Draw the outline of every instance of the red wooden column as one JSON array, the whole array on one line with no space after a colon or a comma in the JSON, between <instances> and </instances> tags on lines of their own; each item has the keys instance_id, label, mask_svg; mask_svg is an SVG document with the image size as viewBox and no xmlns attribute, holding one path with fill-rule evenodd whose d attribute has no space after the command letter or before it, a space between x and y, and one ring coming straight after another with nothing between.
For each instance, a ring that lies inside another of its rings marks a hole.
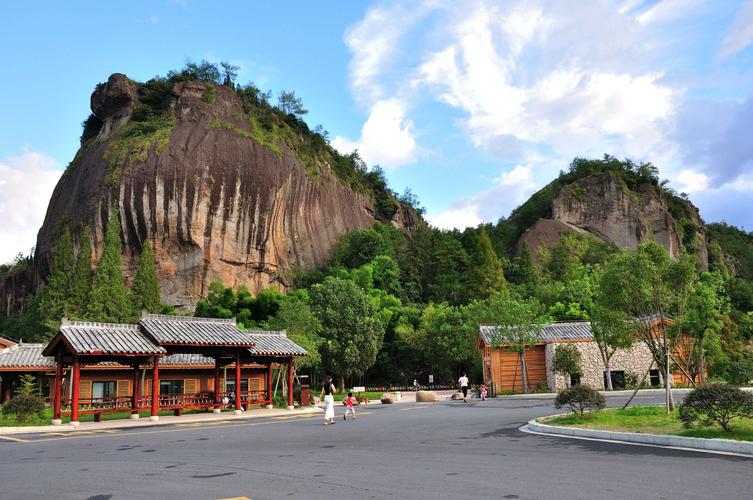
<instances>
[{"instance_id":1,"label":"red wooden column","mask_svg":"<svg viewBox=\"0 0 753 500\"><path fill-rule=\"evenodd\" d=\"M61 414L62 400L62 378L63 374L62 355L59 351L56 356L56 367L53 394L53 416L52 425L58 425L62 424Z\"/></svg>"},{"instance_id":2,"label":"red wooden column","mask_svg":"<svg viewBox=\"0 0 753 500\"><path fill-rule=\"evenodd\" d=\"M239 348L236 355L235 372L235 403L234 414L241 414L241 352Z\"/></svg>"},{"instance_id":3,"label":"red wooden column","mask_svg":"<svg viewBox=\"0 0 753 500\"><path fill-rule=\"evenodd\" d=\"M139 363L134 363L134 370L132 382L132 400L131 419L138 419L139 417L138 407L140 395L140 375Z\"/></svg>"},{"instance_id":4,"label":"red wooden column","mask_svg":"<svg viewBox=\"0 0 753 500\"><path fill-rule=\"evenodd\" d=\"M267 403L266 406L269 409L273 408L272 393L273 367L270 361L267 367L266 378Z\"/></svg>"},{"instance_id":5,"label":"red wooden column","mask_svg":"<svg viewBox=\"0 0 753 500\"><path fill-rule=\"evenodd\" d=\"M151 412L150 420L155 421L159 419L158 412L159 414L159 394L160 390L159 375L159 357L154 355L153 360L152 387L152 391Z\"/></svg>"},{"instance_id":6,"label":"red wooden column","mask_svg":"<svg viewBox=\"0 0 753 500\"><path fill-rule=\"evenodd\" d=\"M215 406L212 413L221 413L220 402L221 404L221 394L223 391L221 390L220 371L220 365L219 360L215 357L215 371L214 378L215 400Z\"/></svg>"},{"instance_id":7,"label":"red wooden column","mask_svg":"<svg viewBox=\"0 0 753 500\"><path fill-rule=\"evenodd\" d=\"M293 358L290 358L287 368L288 390L288 409L290 410L294 409L293 392Z\"/></svg>"},{"instance_id":8,"label":"red wooden column","mask_svg":"<svg viewBox=\"0 0 753 500\"><path fill-rule=\"evenodd\" d=\"M79 426L79 410L80 388L80 363L78 357L74 355L73 359L72 372L73 376L72 385L71 419L71 425L75 427Z\"/></svg>"}]
</instances>

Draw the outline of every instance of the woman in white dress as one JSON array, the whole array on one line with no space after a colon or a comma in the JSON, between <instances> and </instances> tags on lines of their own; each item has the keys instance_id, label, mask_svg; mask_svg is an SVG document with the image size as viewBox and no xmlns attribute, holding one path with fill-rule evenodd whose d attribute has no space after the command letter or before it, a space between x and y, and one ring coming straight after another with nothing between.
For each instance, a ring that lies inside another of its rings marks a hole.
<instances>
[{"instance_id":1,"label":"woman in white dress","mask_svg":"<svg viewBox=\"0 0 753 500\"><path fill-rule=\"evenodd\" d=\"M335 424L334 401L333 394L335 389L332 380L331 376L327 375L324 382L320 396L325 403L325 408L324 425Z\"/></svg>"}]
</instances>

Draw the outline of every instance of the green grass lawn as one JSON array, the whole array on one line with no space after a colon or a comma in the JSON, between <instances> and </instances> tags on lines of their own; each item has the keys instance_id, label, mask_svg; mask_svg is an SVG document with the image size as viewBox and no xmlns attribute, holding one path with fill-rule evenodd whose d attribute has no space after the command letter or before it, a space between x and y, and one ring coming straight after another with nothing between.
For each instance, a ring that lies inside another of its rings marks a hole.
<instances>
[{"instance_id":1,"label":"green grass lawn","mask_svg":"<svg viewBox=\"0 0 753 500\"><path fill-rule=\"evenodd\" d=\"M383 393L384 392L370 392L365 392L353 393L354 397L367 397L371 400L372 399L380 399ZM338 393L333 395L335 401L341 401L347 397L347 393Z\"/></svg>"},{"instance_id":2,"label":"green grass lawn","mask_svg":"<svg viewBox=\"0 0 753 500\"><path fill-rule=\"evenodd\" d=\"M753 441L753 419L737 419L732 422L732 432L726 432L719 426L685 428L677 416L677 410L668 415L663 406L646 406L623 409L613 409L587 414L583 417L573 414L542 420L545 424L569 426L610 431L673 435L690 437L730 439L748 441Z\"/></svg>"},{"instance_id":3,"label":"green grass lawn","mask_svg":"<svg viewBox=\"0 0 753 500\"><path fill-rule=\"evenodd\" d=\"M24 423L19 423L14 416L0 413L0 427L33 426L50 425L53 416L51 408L46 408L42 416L35 415L29 417ZM102 420L126 419L130 418L130 412L120 412L116 413L102 413ZM91 414L81 414L79 418L79 422L93 422L95 416ZM198 409L188 409L183 411L183 415L198 413L204 413L208 410ZM159 412L159 416L170 416L174 414L172 410L163 410ZM151 415L151 411L139 411L140 418L147 418ZM62 420L64 424L70 422L70 416L63 416Z\"/></svg>"}]
</instances>

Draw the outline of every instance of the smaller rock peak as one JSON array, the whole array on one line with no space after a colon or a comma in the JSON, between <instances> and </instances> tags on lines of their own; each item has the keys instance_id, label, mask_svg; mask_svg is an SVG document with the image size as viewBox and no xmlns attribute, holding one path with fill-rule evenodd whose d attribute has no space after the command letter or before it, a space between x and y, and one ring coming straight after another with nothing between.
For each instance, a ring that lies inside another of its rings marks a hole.
<instances>
[{"instance_id":1,"label":"smaller rock peak","mask_svg":"<svg viewBox=\"0 0 753 500\"><path fill-rule=\"evenodd\" d=\"M135 83L128 79L126 75L119 73L114 73L109 77L107 82L99 84L91 95L91 107L92 111L99 119L103 121L111 117L117 118L127 116L138 103L137 91Z\"/></svg>"}]
</instances>

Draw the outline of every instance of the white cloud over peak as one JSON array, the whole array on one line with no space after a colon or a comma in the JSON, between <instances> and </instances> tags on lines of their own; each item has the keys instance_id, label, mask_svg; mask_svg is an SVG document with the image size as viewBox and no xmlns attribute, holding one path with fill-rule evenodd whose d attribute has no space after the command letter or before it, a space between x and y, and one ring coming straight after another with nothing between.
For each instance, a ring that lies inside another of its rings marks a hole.
<instances>
[{"instance_id":1,"label":"white cloud over peak","mask_svg":"<svg viewBox=\"0 0 753 500\"><path fill-rule=\"evenodd\" d=\"M426 217L434 225L440 228L447 229L456 228L460 229L470 226L475 226L482 222L491 221L499 217L499 213L506 214L524 201L534 192L533 165L517 165L512 170L504 172L493 181L493 186L473 196L456 201L449 209L436 214L430 214Z\"/></svg>"},{"instance_id":2,"label":"white cloud over peak","mask_svg":"<svg viewBox=\"0 0 753 500\"><path fill-rule=\"evenodd\" d=\"M387 99L375 103L366 122L362 126L360 138L355 142L338 135L331 144L342 153L349 153L357 149L363 160L369 165L379 165L386 169L394 168L414 162L416 154L416 144L413 134L413 122L407 118L405 104L397 99Z\"/></svg>"},{"instance_id":3,"label":"white cloud over peak","mask_svg":"<svg viewBox=\"0 0 753 500\"><path fill-rule=\"evenodd\" d=\"M711 40L715 29L722 59L739 52L753 43L753 0L742 0L733 21L734 5L721 9L716 3L702 0L584 0L577 2L552 2L533 0L475 0L467 2L418 1L411 4L383 0L346 34L346 42L352 53L351 83L356 99L370 110L358 141L339 137L334 142L340 150L357 147L369 163L383 163L386 168L409 164L422 157L415 152L431 150L430 137L416 134L424 124L416 117L447 116L446 129L460 129L468 143L497 161L510 174L522 165L536 165L535 172L513 192L500 177L474 195L464 195L444 211L435 211L431 221L443 227L471 225L505 216L522 193L546 183L575 156L599 157L604 153L652 162L681 190L699 196L720 188L731 189L753 170L753 142L747 138L753 116L753 99L738 82L749 80L750 72L713 68L708 53L700 50L699 40ZM730 82L718 86L717 78L731 74ZM437 149L450 151L454 145L443 143ZM503 204L494 193L506 193ZM469 175L466 165L456 175Z\"/></svg>"},{"instance_id":4,"label":"white cloud over peak","mask_svg":"<svg viewBox=\"0 0 753 500\"><path fill-rule=\"evenodd\" d=\"M57 162L51 157L43 153L32 151L26 151L21 154L0 160L0 218L3 222L0 226L0 262L10 262L21 250L25 253L35 245L37 233L43 222L49 200L53 190L62 173Z\"/></svg>"}]
</instances>

